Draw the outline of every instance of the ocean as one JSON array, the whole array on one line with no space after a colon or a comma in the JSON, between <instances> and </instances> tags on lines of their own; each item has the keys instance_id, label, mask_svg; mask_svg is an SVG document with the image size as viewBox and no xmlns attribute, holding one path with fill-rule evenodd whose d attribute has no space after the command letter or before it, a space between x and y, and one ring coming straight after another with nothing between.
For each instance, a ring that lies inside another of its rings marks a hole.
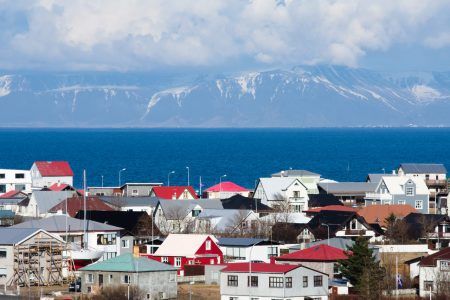
<instances>
[{"instance_id":1,"label":"ocean","mask_svg":"<svg viewBox=\"0 0 450 300\"><path fill-rule=\"evenodd\" d=\"M75 174L74 183L77 187L82 187L82 170L86 169L88 186L100 186L102 174L104 178L104 186L118 186L119 169L127 168L121 175L123 182L158 182L167 183L168 172L175 171L170 177L170 185L187 185L187 166L190 171L190 184L198 189L200 175L205 188L217 183L222 175L228 175L222 180L229 180L248 188L254 188L257 179L285 169L306 169L320 174L325 178L341 181L364 181L368 173L390 172L403 162L432 163L443 163L450 168L450 128L353 128L345 129L334 129L0 129L0 168L29 169L35 160L69 160Z\"/></svg>"}]
</instances>

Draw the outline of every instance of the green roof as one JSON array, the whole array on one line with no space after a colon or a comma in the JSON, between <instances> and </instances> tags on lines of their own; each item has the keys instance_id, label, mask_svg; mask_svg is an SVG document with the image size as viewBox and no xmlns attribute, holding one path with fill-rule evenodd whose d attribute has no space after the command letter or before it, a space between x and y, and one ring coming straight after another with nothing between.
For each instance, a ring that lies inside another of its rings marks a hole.
<instances>
[{"instance_id":1,"label":"green roof","mask_svg":"<svg viewBox=\"0 0 450 300\"><path fill-rule=\"evenodd\" d=\"M175 267L144 257L135 257L132 253L128 253L103 261L99 261L79 269L79 270L84 271L98 271L121 272L129 272L133 273L165 271L176 271Z\"/></svg>"}]
</instances>

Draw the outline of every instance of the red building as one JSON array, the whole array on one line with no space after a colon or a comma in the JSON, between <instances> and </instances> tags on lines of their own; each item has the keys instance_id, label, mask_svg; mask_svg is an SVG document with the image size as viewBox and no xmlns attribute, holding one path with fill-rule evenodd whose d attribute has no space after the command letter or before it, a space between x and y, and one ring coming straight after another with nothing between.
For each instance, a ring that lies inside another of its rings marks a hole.
<instances>
[{"instance_id":1,"label":"red building","mask_svg":"<svg viewBox=\"0 0 450 300\"><path fill-rule=\"evenodd\" d=\"M192 186L156 186L152 188L152 190L150 196L157 197L162 199L173 200L181 200L198 199L198 197L195 191Z\"/></svg>"},{"instance_id":2,"label":"red building","mask_svg":"<svg viewBox=\"0 0 450 300\"><path fill-rule=\"evenodd\" d=\"M216 238L212 235L200 234L170 234L164 241L158 249L153 255L148 255L149 258L171 265L178 269L178 275L184 276L186 265L210 265L221 264L223 261L223 254L219 247L218 247Z\"/></svg>"}]
</instances>

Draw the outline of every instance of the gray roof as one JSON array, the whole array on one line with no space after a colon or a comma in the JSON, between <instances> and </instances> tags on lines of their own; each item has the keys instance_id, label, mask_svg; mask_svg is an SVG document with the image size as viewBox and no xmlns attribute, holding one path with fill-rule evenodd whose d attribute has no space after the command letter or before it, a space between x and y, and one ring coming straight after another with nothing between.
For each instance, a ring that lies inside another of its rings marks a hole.
<instances>
[{"instance_id":1,"label":"gray roof","mask_svg":"<svg viewBox=\"0 0 450 300\"><path fill-rule=\"evenodd\" d=\"M306 243L304 248L303 249L300 245L296 245L289 248L290 252L309 248L319 245L327 245L329 244L330 246L344 250L346 250L355 243L351 239L334 237L335 238L326 239L314 242L308 243Z\"/></svg>"},{"instance_id":2,"label":"gray roof","mask_svg":"<svg viewBox=\"0 0 450 300\"><path fill-rule=\"evenodd\" d=\"M121 197L109 196L100 196L99 198L103 201L114 205L115 204L119 201L123 206L143 206L156 207L157 204L160 199L156 197L145 196L129 197L125 196Z\"/></svg>"},{"instance_id":3,"label":"gray roof","mask_svg":"<svg viewBox=\"0 0 450 300\"><path fill-rule=\"evenodd\" d=\"M254 238L225 238L221 237L223 238L218 238L218 244L221 246L237 246L246 247L254 245L264 241L266 241L266 239Z\"/></svg>"},{"instance_id":4,"label":"gray roof","mask_svg":"<svg viewBox=\"0 0 450 300\"><path fill-rule=\"evenodd\" d=\"M98 261L94 263L80 269L82 271L96 271L119 272L141 273L143 272L176 271L175 267L144 257L135 257L132 253L128 253L103 261Z\"/></svg>"},{"instance_id":5,"label":"gray roof","mask_svg":"<svg viewBox=\"0 0 450 300\"><path fill-rule=\"evenodd\" d=\"M223 206L221 201L217 199L206 199L184 200L168 200L160 199L159 203L165 215L166 219L177 219L185 216L191 212L196 206L200 206L203 209L218 209L223 210Z\"/></svg>"},{"instance_id":6,"label":"gray roof","mask_svg":"<svg viewBox=\"0 0 450 300\"><path fill-rule=\"evenodd\" d=\"M0 227L0 245L13 245L17 244L28 237L32 235L40 229L36 228L20 228L4 227Z\"/></svg>"},{"instance_id":7,"label":"gray roof","mask_svg":"<svg viewBox=\"0 0 450 300\"><path fill-rule=\"evenodd\" d=\"M363 195L367 192L374 192L378 184L379 183L367 182L332 182L328 183L326 182L322 182L317 185L328 193L340 195L351 194L359 194Z\"/></svg>"},{"instance_id":8,"label":"gray roof","mask_svg":"<svg viewBox=\"0 0 450 300\"><path fill-rule=\"evenodd\" d=\"M403 163L398 167L403 169L403 171L407 174L445 174L448 172L443 164L436 164L414 163Z\"/></svg>"},{"instance_id":9,"label":"gray roof","mask_svg":"<svg viewBox=\"0 0 450 300\"><path fill-rule=\"evenodd\" d=\"M223 231L230 228L230 226L236 226L236 218L241 217L245 220L249 215L253 211L249 210L227 209L228 210L222 209L205 209L196 217L199 219L206 219L221 218L218 222L214 224L214 229L219 231Z\"/></svg>"},{"instance_id":10,"label":"gray roof","mask_svg":"<svg viewBox=\"0 0 450 300\"><path fill-rule=\"evenodd\" d=\"M17 205L25 198L0 198L0 205Z\"/></svg>"},{"instance_id":11,"label":"gray roof","mask_svg":"<svg viewBox=\"0 0 450 300\"><path fill-rule=\"evenodd\" d=\"M66 215L54 215L49 217L41 219L37 219L28 221L12 226L11 228L26 228L43 229L49 232L66 232ZM87 231L118 231L122 230L122 228L110 225L89 220L86 220L87 226ZM67 217L68 232L82 232L84 229L84 220L70 217Z\"/></svg>"},{"instance_id":12,"label":"gray roof","mask_svg":"<svg viewBox=\"0 0 450 300\"><path fill-rule=\"evenodd\" d=\"M382 177L399 176L396 174L390 174L392 173L384 174L379 174L371 173L373 174L368 174L367 179L368 182L375 183L379 183L381 181Z\"/></svg>"},{"instance_id":13,"label":"gray roof","mask_svg":"<svg viewBox=\"0 0 450 300\"><path fill-rule=\"evenodd\" d=\"M50 209L64 200L68 197L71 197L77 191L33 191L32 195L31 197L35 199L40 214L47 213Z\"/></svg>"},{"instance_id":14,"label":"gray roof","mask_svg":"<svg viewBox=\"0 0 450 300\"><path fill-rule=\"evenodd\" d=\"M275 177L311 177L311 176L315 177L319 177L322 175L306 170L293 170L289 169L291 170L285 170L275 173L270 176Z\"/></svg>"}]
</instances>

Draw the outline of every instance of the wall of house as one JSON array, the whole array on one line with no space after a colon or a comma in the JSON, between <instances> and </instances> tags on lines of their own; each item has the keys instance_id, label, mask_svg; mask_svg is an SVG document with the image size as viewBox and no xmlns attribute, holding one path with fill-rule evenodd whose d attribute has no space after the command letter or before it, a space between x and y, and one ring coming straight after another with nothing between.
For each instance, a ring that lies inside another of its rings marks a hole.
<instances>
[{"instance_id":1,"label":"wall of house","mask_svg":"<svg viewBox=\"0 0 450 300\"><path fill-rule=\"evenodd\" d=\"M82 285L81 283L83 293L94 292L99 290L99 274L103 275L103 287L114 286L128 286L128 284L123 282L123 277L127 275L131 276L131 281L130 285L138 285L145 295L145 299L162 299L162 293L164 293L167 298L173 299L177 297L177 292L176 271L170 271L142 272L139 273L119 272L84 271L81 271ZM93 274L93 282L88 281L88 274Z\"/></svg>"},{"instance_id":2,"label":"wall of house","mask_svg":"<svg viewBox=\"0 0 450 300\"><path fill-rule=\"evenodd\" d=\"M153 208L149 206L127 206L125 205L121 207L121 211L139 211L137 212L143 211L147 212L148 215L152 216L153 212Z\"/></svg>"},{"instance_id":3,"label":"wall of house","mask_svg":"<svg viewBox=\"0 0 450 300\"><path fill-rule=\"evenodd\" d=\"M89 187L88 190L89 195L108 196L113 196L114 194L114 190L117 188L111 187L103 187L105 188L99 187Z\"/></svg>"},{"instance_id":4,"label":"wall of house","mask_svg":"<svg viewBox=\"0 0 450 300\"><path fill-rule=\"evenodd\" d=\"M5 285L12 276L13 276L14 272L14 259L13 246L9 245L0 245L0 251L6 251L6 257L0 257L0 285Z\"/></svg>"},{"instance_id":5,"label":"wall of house","mask_svg":"<svg viewBox=\"0 0 450 300\"><path fill-rule=\"evenodd\" d=\"M206 194L207 198L212 199L224 199L229 198L233 196L238 194L244 196L244 197L248 197L249 195L249 191L240 192L232 191L224 191L220 192L216 191L211 191L213 192L207 192Z\"/></svg>"},{"instance_id":6,"label":"wall of house","mask_svg":"<svg viewBox=\"0 0 450 300\"><path fill-rule=\"evenodd\" d=\"M31 192L31 178L30 171L26 170L4 169L0 169L0 174L4 174L2 175L6 178L0 178L0 195L10 191L18 189L20 187L17 185L24 185L25 187L24 192ZM16 178L16 174L23 174L25 178Z\"/></svg>"},{"instance_id":7,"label":"wall of house","mask_svg":"<svg viewBox=\"0 0 450 300\"><path fill-rule=\"evenodd\" d=\"M34 163L30 171L31 175L31 183L32 187L37 188L41 188L46 186L48 187L54 184L55 183L64 183L73 186L73 176L64 176L44 177L42 176L39 171L35 164Z\"/></svg>"},{"instance_id":8,"label":"wall of house","mask_svg":"<svg viewBox=\"0 0 450 300\"><path fill-rule=\"evenodd\" d=\"M242 273L222 272L220 278L220 287L221 299L225 300L229 300L229 297L237 297L240 299L250 299L250 297L257 297L261 299L271 299L275 298L280 299L304 299L304 297L318 298L323 299L328 299L328 276L306 268L298 268L285 274L261 273L252 273L252 276L258 276L258 287L248 287L247 280L249 273ZM292 288L269 288L269 277L292 277ZM238 276L238 286L228 286L228 275L234 275ZM313 276L322 276L322 287L313 287ZM308 276L308 287L303 287L302 282L302 276Z\"/></svg>"},{"instance_id":9,"label":"wall of house","mask_svg":"<svg viewBox=\"0 0 450 300\"><path fill-rule=\"evenodd\" d=\"M227 266L224 264L221 265L205 265L205 284L210 285L219 285L220 283L220 271Z\"/></svg>"},{"instance_id":10,"label":"wall of house","mask_svg":"<svg viewBox=\"0 0 450 300\"><path fill-rule=\"evenodd\" d=\"M127 196L149 196L151 193L153 186L143 185L127 185L124 191L124 195Z\"/></svg>"},{"instance_id":11,"label":"wall of house","mask_svg":"<svg viewBox=\"0 0 450 300\"><path fill-rule=\"evenodd\" d=\"M269 247L276 247L276 256L280 256L279 245L257 245L253 247L253 251L251 246L247 247L236 247L228 246L230 247L221 246L220 248L224 256L224 260L228 262L247 262L251 260L254 261L262 261L267 263L270 262L270 257L268 256L269 252ZM229 258L227 253L231 253L234 249L242 249L241 251L244 255L244 259L232 259L230 256Z\"/></svg>"}]
</instances>

